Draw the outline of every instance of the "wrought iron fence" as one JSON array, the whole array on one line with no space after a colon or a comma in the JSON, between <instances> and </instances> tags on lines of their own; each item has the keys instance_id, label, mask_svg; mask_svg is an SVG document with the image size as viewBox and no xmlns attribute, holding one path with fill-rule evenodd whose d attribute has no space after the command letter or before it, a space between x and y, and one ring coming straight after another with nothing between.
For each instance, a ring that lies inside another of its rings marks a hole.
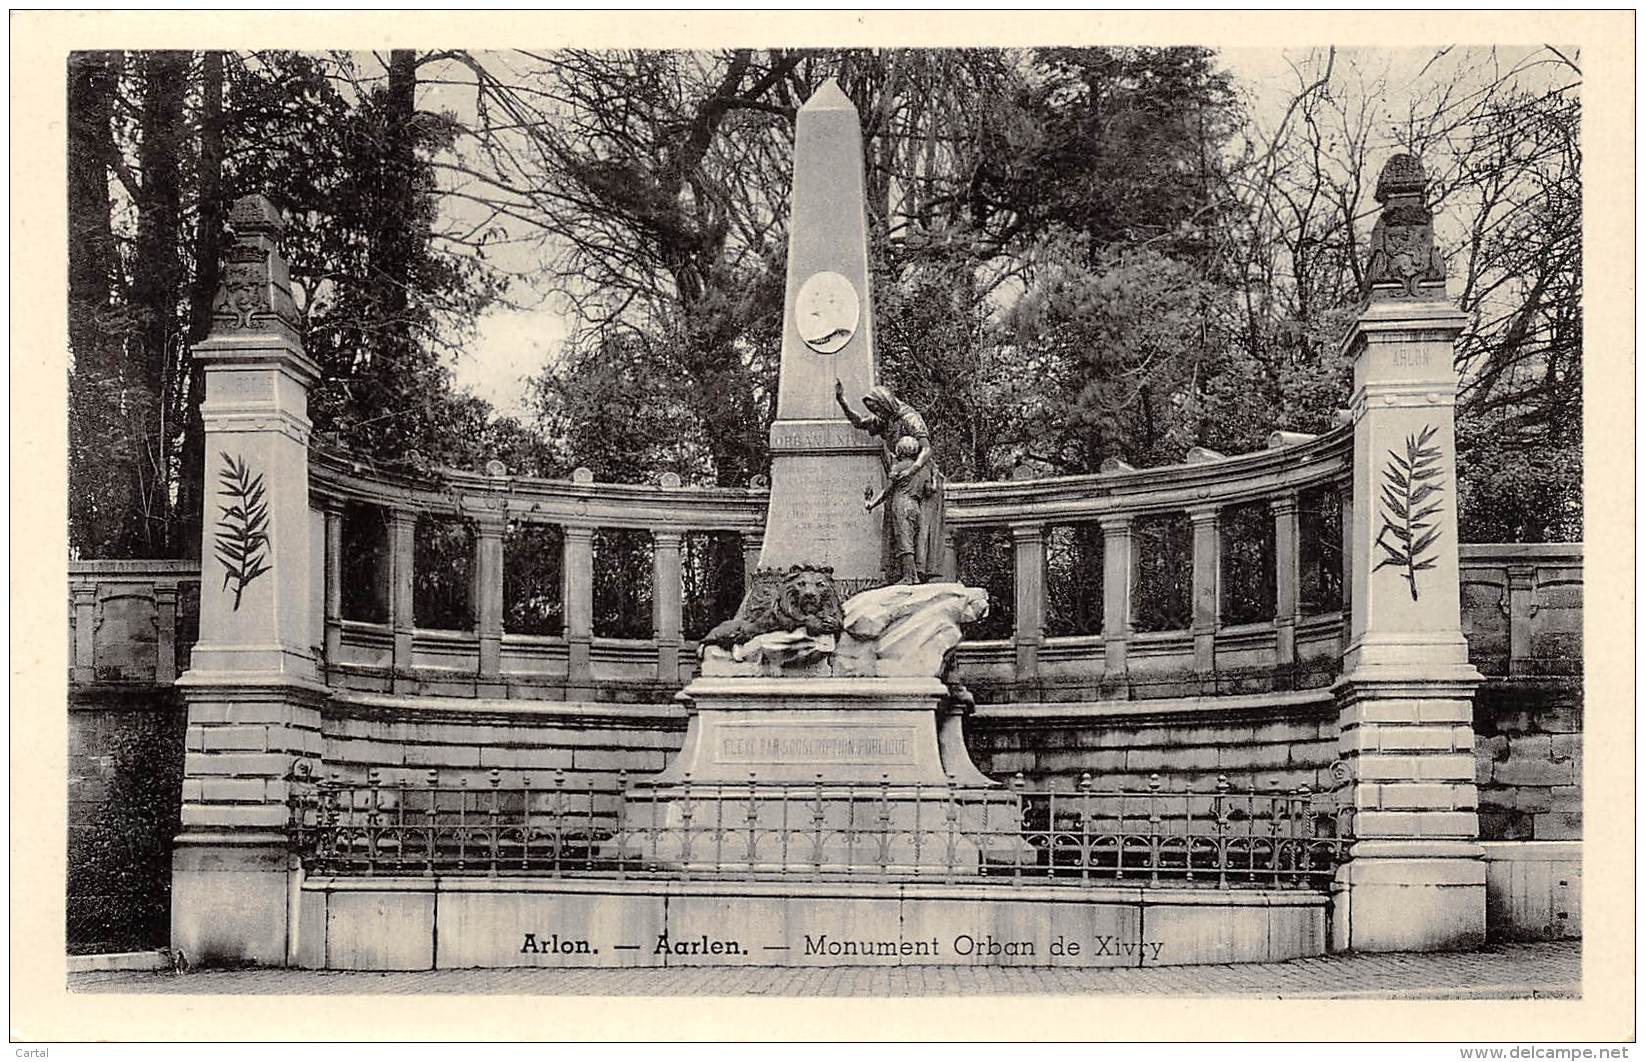
<instances>
[{"instance_id":1,"label":"wrought iron fence","mask_svg":"<svg viewBox=\"0 0 1645 1062\"><path fill-rule=\"evenodd\" d=\"M1156 774L1142 790L1106 789L1088 774L1069 790L1027 786L1019 774L1008 786L805 783L633 784L621 773L614 784L558 772L505 787L497 770L480 784L443 784L435 771L416 783L385 783L374 770L365 785L334 780L300 787L292 797L292 837L311 873L330 875L460 875L694 879L925 881L985 884L1124 885L1325 889L1351 838L1351 814L1331 792L1240 789L1222 775L1205 788L1170 789Z\"/></svg>"}]
</instances>

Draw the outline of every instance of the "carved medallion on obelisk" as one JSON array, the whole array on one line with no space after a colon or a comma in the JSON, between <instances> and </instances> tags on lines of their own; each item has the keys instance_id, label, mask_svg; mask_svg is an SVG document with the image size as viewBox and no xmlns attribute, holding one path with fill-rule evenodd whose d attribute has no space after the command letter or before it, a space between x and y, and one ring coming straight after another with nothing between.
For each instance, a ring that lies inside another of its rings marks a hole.
<instances>
[{"instance_id":1,"label":"carved medallion on obelisk","mask_svg":"<svg viewBox=\"0 0 1645 1062\"><path fill-rule=\"evenodd\" d=\"M834 271L821 271L810 276L801 287L795 304L796 328L806 346L820 354L834 354L845 346L856 332L860 315L860 302L855 289L847 278Z\"/></svg>"}]
</instances>

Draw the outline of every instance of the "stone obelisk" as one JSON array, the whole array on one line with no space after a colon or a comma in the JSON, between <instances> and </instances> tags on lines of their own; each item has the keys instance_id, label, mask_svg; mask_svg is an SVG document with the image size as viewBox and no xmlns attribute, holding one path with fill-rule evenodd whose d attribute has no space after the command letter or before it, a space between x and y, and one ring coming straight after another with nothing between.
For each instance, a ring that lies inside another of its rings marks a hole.
<instances>
[{"instance_id":1,"label":"stone obelisk","mask_svg":"<svg viewBox=\"0 0 1645 1062\"><path fill-rule=\"evenodd\" d=\"M805 563L831 566L843 596L882 580L882 514L863 510L864 488L880 491L885 479L878 443L845 420L834 399L837 380L853 403L877 382L867 244L862 142L858 112L834 80L828 80L802 106L797 117L778 406L770 433L771 495L759 564L773 568Z\"/></svg>"}]
</instances>

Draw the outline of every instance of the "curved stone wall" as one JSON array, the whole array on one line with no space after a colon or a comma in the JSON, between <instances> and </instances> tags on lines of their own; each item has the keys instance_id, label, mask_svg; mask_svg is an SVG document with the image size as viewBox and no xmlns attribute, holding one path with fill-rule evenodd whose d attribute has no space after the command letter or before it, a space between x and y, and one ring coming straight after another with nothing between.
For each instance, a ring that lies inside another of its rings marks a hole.
<instances>
[{"instance_id":1,"label":"curved stone wall","mask_svg":"<svg viewBox=\"0 0 1645 1062\"><path fill-rule=\"evenodd\" d=\"M437 696L645 702L665 698L692 676L696 649L683 628L682 542L706 532L739 536L746 575L758 554L767 490L602 484L582 476L563 481L445 471L419 477L316 454L310 471L313 535L327 561L317 578L316 650L333 688ZM972 532L997 529L1011 535L1009 638L968 642L960 650L955 674L985 701L1136 699L1323 687L1331 681L1340 655L1340 608L1310 611L1300 586L1304 556L1340 556L1340 544L1307 539L1298 499L1316 490L1333 502L1347 478L1352 435L1345 427L1318 438L1288 436L1269 451L1160 468L1016 482L948 484L948 573L957 574L959 541ZM561 631L551 635L515 632L504 621L505 530L523 525L549 525L559 530ZM1100 527L1103 556L1075 561L1100 564L1105 577L1098 628L1066 637L1047 636L1047 529L1072 525ZM466 522L473 542L467 628L437 630L420 624L416 609L418 521L429 517ZM1177 630L1137 631L1133 588L1150 556L1133 531L1143 520L1181 515L1193 524L1192 564L1179 563L1176 575L1191 592L1190 621ZM633 600L650 603L649 637L605 637L595 621L600 536L613 529L643 532L651 538L650 583ZM1255 622L1225 623L1224 603L1233 569L1219 518L1226 509L1254 506L1266 511L1261 548L1268 617ZM344 549L345 523L363 506L380 511L385 540L378 575L387 613L367 623L346 614L341 590L345 566L363 562ZM1341 586L1340 564L1323 578Z\"/></svg>"}]
</instances>

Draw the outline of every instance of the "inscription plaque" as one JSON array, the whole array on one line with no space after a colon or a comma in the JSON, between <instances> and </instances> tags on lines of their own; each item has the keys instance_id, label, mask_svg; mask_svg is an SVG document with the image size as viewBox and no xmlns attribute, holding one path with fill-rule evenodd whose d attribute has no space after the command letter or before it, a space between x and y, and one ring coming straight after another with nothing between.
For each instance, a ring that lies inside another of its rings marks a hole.
<instances>
[{"instance_id":1,"label":"inscription plaque","mask_svg":"<svg viewBox=\"0 0 1645 1062\"><path fill-rule=\"evenodd\" d=\"M719 728L715 736L716 759L723 763L764 764L842 763L885 765L911 765L916 759L913 730L905 727L887 727L790 726L779 730L768 727L733 725Z\"/></svg>"}]
</instances>

